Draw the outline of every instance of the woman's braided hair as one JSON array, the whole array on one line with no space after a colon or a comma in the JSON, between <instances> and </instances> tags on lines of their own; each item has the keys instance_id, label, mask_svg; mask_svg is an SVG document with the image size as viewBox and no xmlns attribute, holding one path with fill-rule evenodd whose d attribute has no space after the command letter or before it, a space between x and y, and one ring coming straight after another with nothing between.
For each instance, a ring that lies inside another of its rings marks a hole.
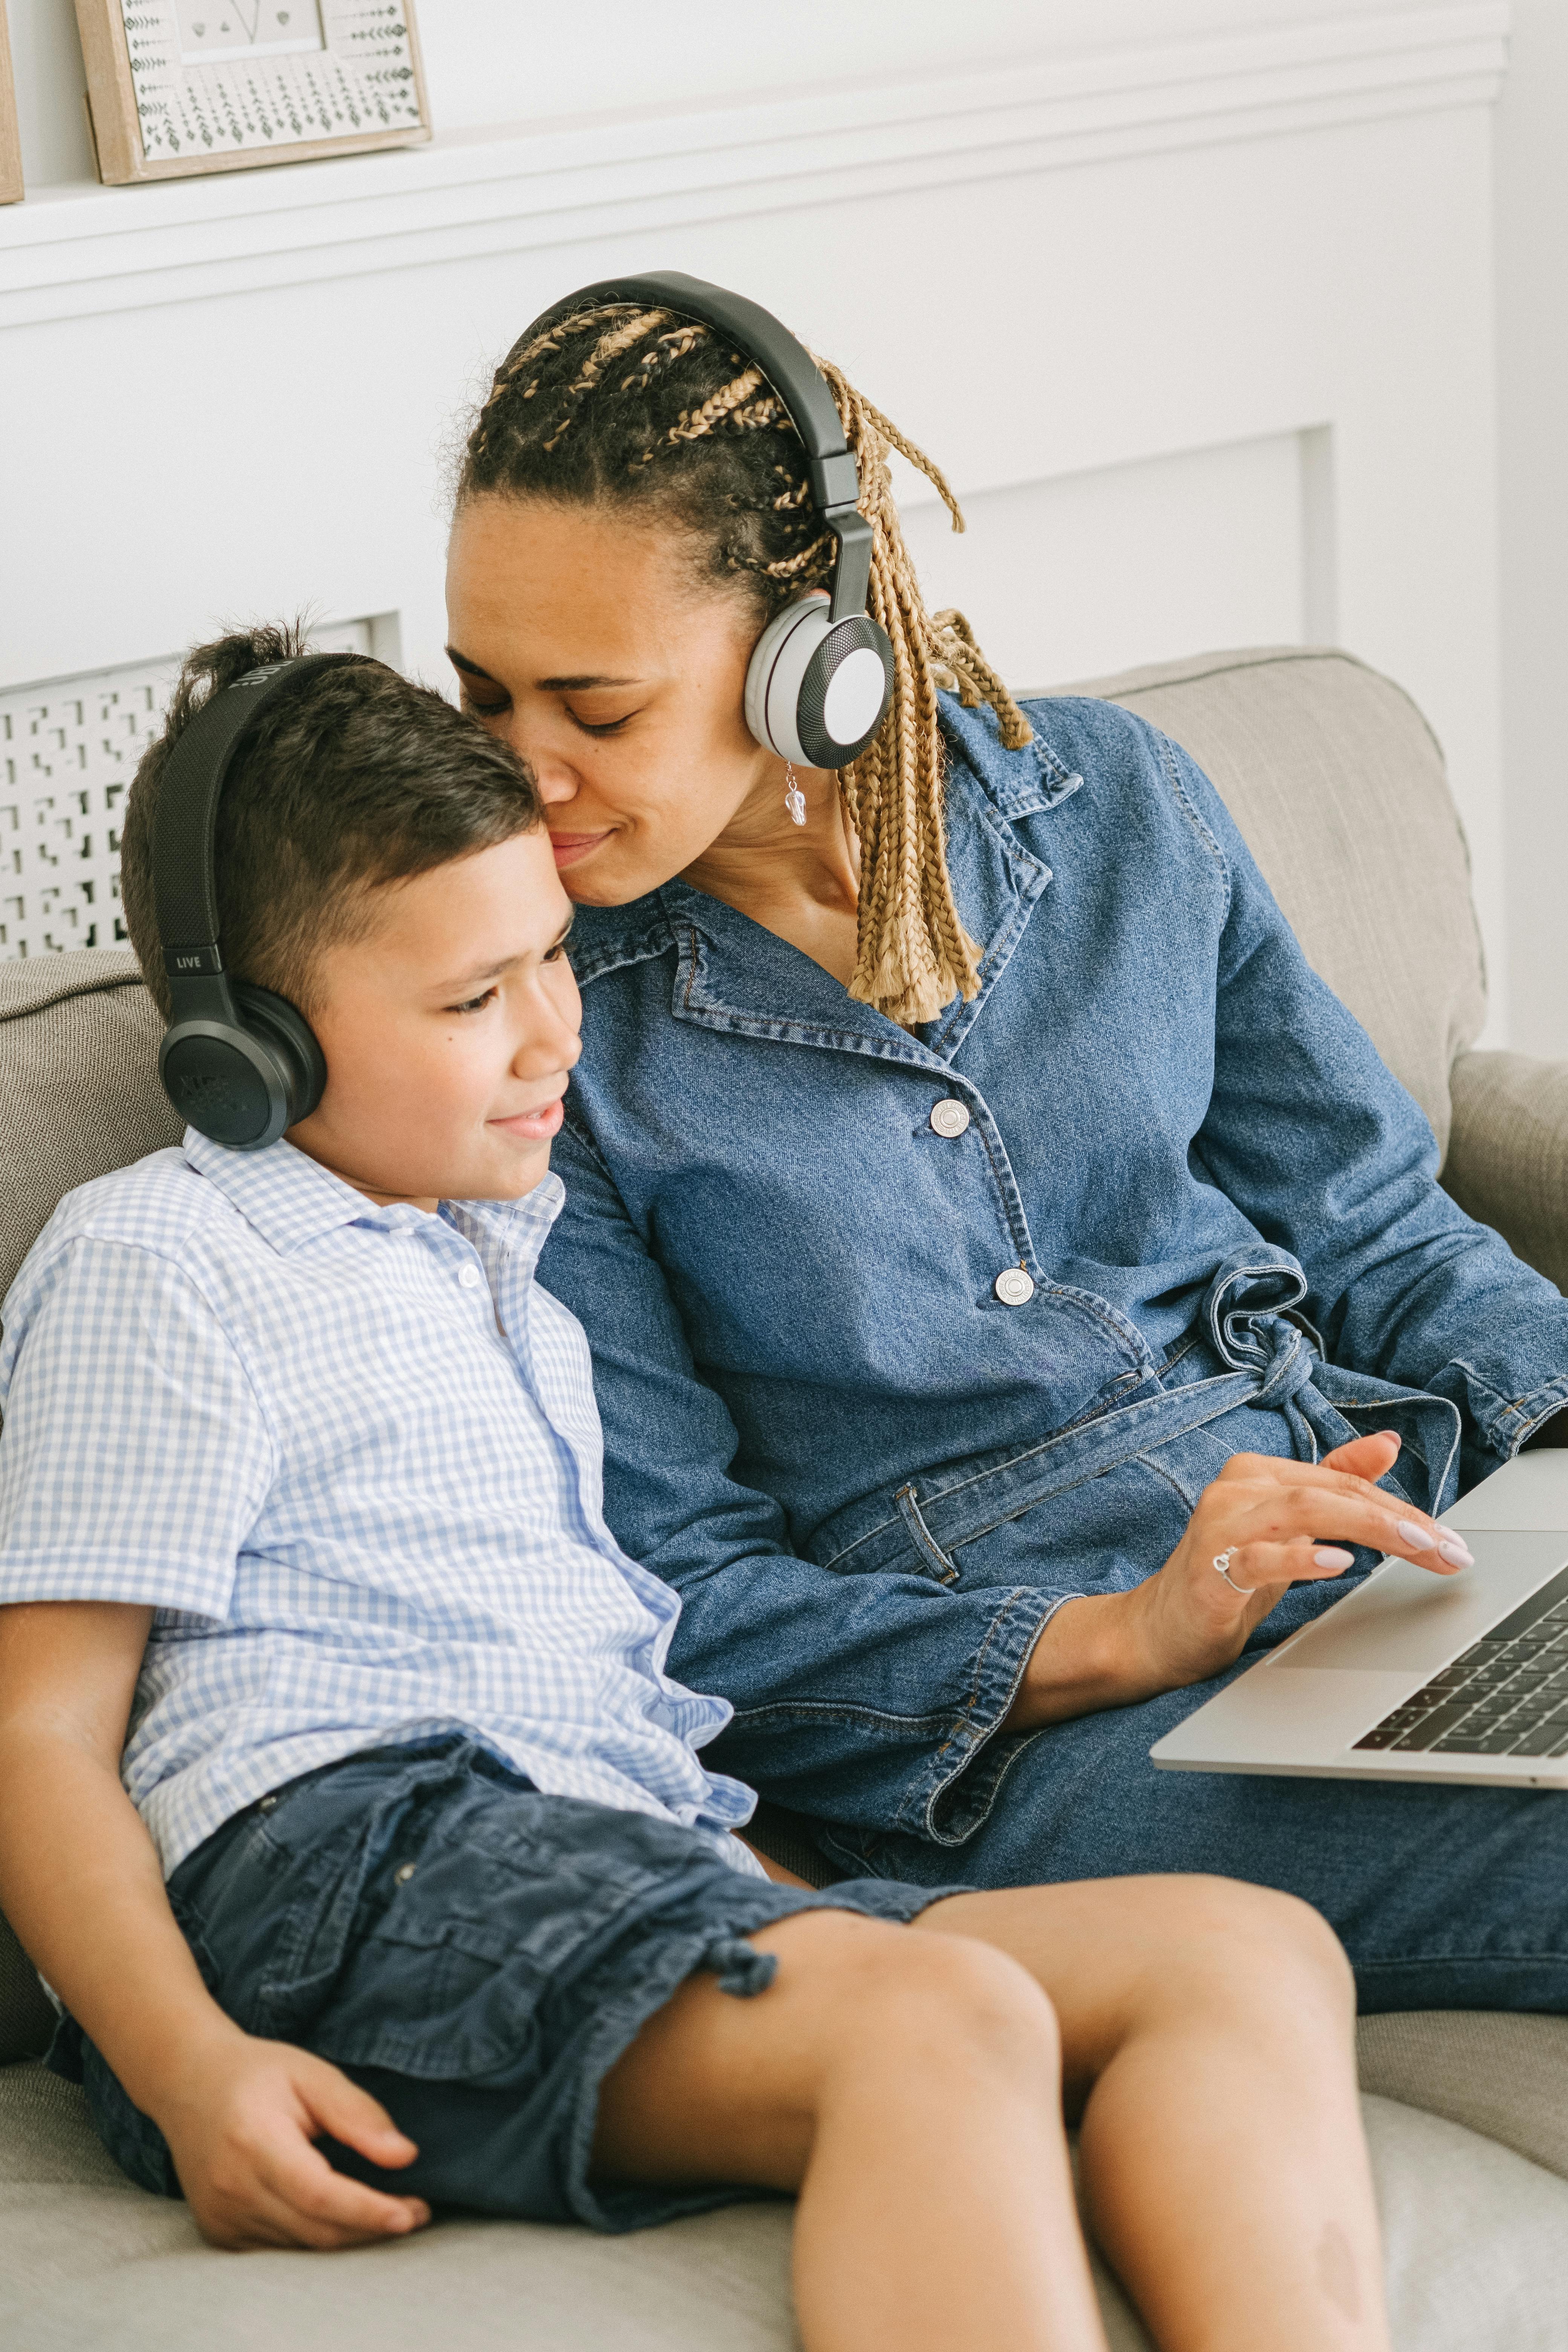
<instances>
[{"instance_id":1,"label":"woman's braided hair","mask_svg":"<svg viewBox=\"0 0 1568 2352\"><path fill-rule=\"evenodd\" d=\"M565 501L638 503L673 518L688 532L702 577L746 583L760 627L800 591L827 583L835 541L816 512L801 443L781 399L719 331L667 309L609 301L544 320L507 354L469 436L458 484L458 501L487 493ZM827 362L819 361L859 469L859 509L875 530L868 609L892 644L896 684L889 714L873 742L837 775L845 807L859 840L858 950L849 992L906 1026L933 1018L955 996L977 993L977 951L957 916L944 852L938 688L957 692L966 708L989 703L1009 749L1027 743L1032 730L956 609L928 615L902 536L885 453L894 447L928 477L962 530L962 512L941 471Z\"/></svg>"}]
</instances>

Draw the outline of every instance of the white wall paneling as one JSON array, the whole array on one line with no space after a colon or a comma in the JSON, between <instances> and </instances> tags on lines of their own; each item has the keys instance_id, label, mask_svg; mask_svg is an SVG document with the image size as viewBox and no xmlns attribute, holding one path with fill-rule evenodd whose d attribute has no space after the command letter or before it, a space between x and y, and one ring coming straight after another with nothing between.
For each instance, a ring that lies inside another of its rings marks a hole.
<instances>
[{"instance_id":1,"label":"white wall paneling","mask_svg":"<svg viewBox=\"0 0 1568 2352\"><path fill-rule=\"evenodd\" d=\"M964 501L965 532L952 533L945 508L930 497L902 501L906 537L931 604L963 608L993 660L1012 682L1038 687L1057 682L1101 675L1134 662L1242 642L1304 643L1324 634L1308 625L1307 509L1303 435L1286 434L981 492Z\"/></svg>"},{"instance_id":2,"label":"white wall paneling","mask_svg":"<svg viewBox=\"0 0 1568 2352\"><path fill-rule=\"evenodd\" d=\"M949 541L916 499L909 525L936 601L962 603L1003 667L1025 685L1231 642L1338 637L1411 688L1443 737L1468 829L1495 975L1503 968L1491 346L1490 121L1505 62L1506 7L1163 2L1024 10L980 0L958 55L940 46L926 0L871 7L902 76L875 78L849 40L846 82L806 89L757 68L749 98L686 80L687 96L609 115L564 120L557 84L537 123L484 129L472 86L444 113L442 57L473 56L455 13L425 1L437 142L429 150L121 192L63 184L0 216L0 509L12 558L0 586L0 678L21 681L137 658L236 613L401 611L409 666L441 677L442 456L454 415L531 313L573 284L625 268L670 265L744 287L829 352L942 464L971 512L968 539ZM464 0L500 38L491 0Z\"/></svg>"},{"instance_id":3,"label":"white wall paneling","mask_svg":"<svg viewBox=\"0 0 1568 2352\"><path fill-rule=\"evenodd\" d=\"M0 324L31 322L323 278L561 245L589 236L677 229L698 221L1054 169L1493 101L1504 69L1506 8L1490 0L1073 58L1030 58L991 70L818 89L691 110L534 124L508 134L462 132L423 150L271 171L261 181L213 177L190 189L143 190L132 215L118 190L47 190L8 226Z\"/></svg>"},{"instance_id":4,"label":"white wall paneling","mask_svg":"<svg viewBox=\"0 0 1568 2352\"><path fill-rule=\"evenodd\" d=\"M1502 638L1511 1042L1522 1049L1568 1056L1568 745L1563 711L1563 684L1568 642L1568 6L1563 0L1517 0L1515 70L1510 75L1498 127L1500 446Z\"/></svg>"}]
</instances>

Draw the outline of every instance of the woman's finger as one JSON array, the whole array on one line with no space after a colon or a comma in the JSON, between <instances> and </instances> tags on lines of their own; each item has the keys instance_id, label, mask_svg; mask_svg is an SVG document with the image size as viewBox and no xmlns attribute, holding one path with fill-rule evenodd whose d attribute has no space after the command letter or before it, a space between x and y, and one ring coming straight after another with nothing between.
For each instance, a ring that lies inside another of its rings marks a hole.
<instances>
[{"instance_id":1,"label":"woman's finger","mask_svg":"<svg viewBox=\"0 0 1568 2352\"><path fill-rule=\"evenodd\" d=\"M1321 1467L1365 1478L1374 1483L1386 1475L1401 1451L1401 1441L1396 1432L1386 1430L1369 1433L1347 1442L1322 1456Z\"/></svg>"},{"instance_id":2,"label":"woman's finger","mask_svg":"<svg viewBox=\"0 0 1568 2352\"><path fill-rule=\"evenodd\" d=\"M1472 1557L1459 1536L1358 1480L1343 1480L1330 1484L1305 1475L1244 1498L1237 1489L1209 1488L1200 1502L1194 1532L1205 1546L1217 1529L1222 1536L1212 1550L1255 1541L1283 1542L1308 1536L1327 1543L1351 1543L1405 1558L1442 1575L1472 1565Z\"/></svg>"},{"instance_id":3,"label":"woman's finger","mask_svg":"<svg viewBox=\"0 0 1568 2352\"><path fill-rule=\"evenodd\" d=\"M1247 1591L1282 1587L1296 1581L1332 1580L1354 1565L1353 1552L1341 1546L1322 1543L1310 1536L1286 1542L1258 1541L1230 1546L1223 1555L1227 1560L1226 1572L1234 1586Z\"/></svg>"}]
</instances>

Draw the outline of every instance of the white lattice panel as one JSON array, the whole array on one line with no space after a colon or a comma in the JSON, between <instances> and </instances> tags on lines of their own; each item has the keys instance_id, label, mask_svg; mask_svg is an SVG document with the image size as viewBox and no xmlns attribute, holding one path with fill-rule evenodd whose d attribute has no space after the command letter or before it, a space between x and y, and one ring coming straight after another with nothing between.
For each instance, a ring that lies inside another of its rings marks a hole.
<instances>
[{"instance_id":1,"label":"white lattice panel","mask_svg":"<svg viewBox=\"0 0 1568 2352\"><path fill-rule=\"evenodd\" d=\"M142 751L158 727L180 665L175 656L163 661L108 670L0 692L0 960L121 944L127 938L120 913L119 846L126 795ZM322 628L311 639L318 650L382 651L389 615Z\"/></svg>"}]
</instances>

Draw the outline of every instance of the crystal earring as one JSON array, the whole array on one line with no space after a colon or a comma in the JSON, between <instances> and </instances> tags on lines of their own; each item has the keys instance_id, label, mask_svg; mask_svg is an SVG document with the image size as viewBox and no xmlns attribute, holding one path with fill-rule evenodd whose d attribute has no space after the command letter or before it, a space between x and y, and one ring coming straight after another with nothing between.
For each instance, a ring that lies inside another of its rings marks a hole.
<instances>
[{"instance_id":1,"label":"crystal earring","mask_svg":"<svg viewBox=\"0 0 1568 2352\"><path fill-rule=\"evenodd\" d=\"M805 797L798 784L792 763L786 761L786 789L784 796L785 806L794 823L799 827L806 824L806 809Z\"/></svg>"}]
</instances>

